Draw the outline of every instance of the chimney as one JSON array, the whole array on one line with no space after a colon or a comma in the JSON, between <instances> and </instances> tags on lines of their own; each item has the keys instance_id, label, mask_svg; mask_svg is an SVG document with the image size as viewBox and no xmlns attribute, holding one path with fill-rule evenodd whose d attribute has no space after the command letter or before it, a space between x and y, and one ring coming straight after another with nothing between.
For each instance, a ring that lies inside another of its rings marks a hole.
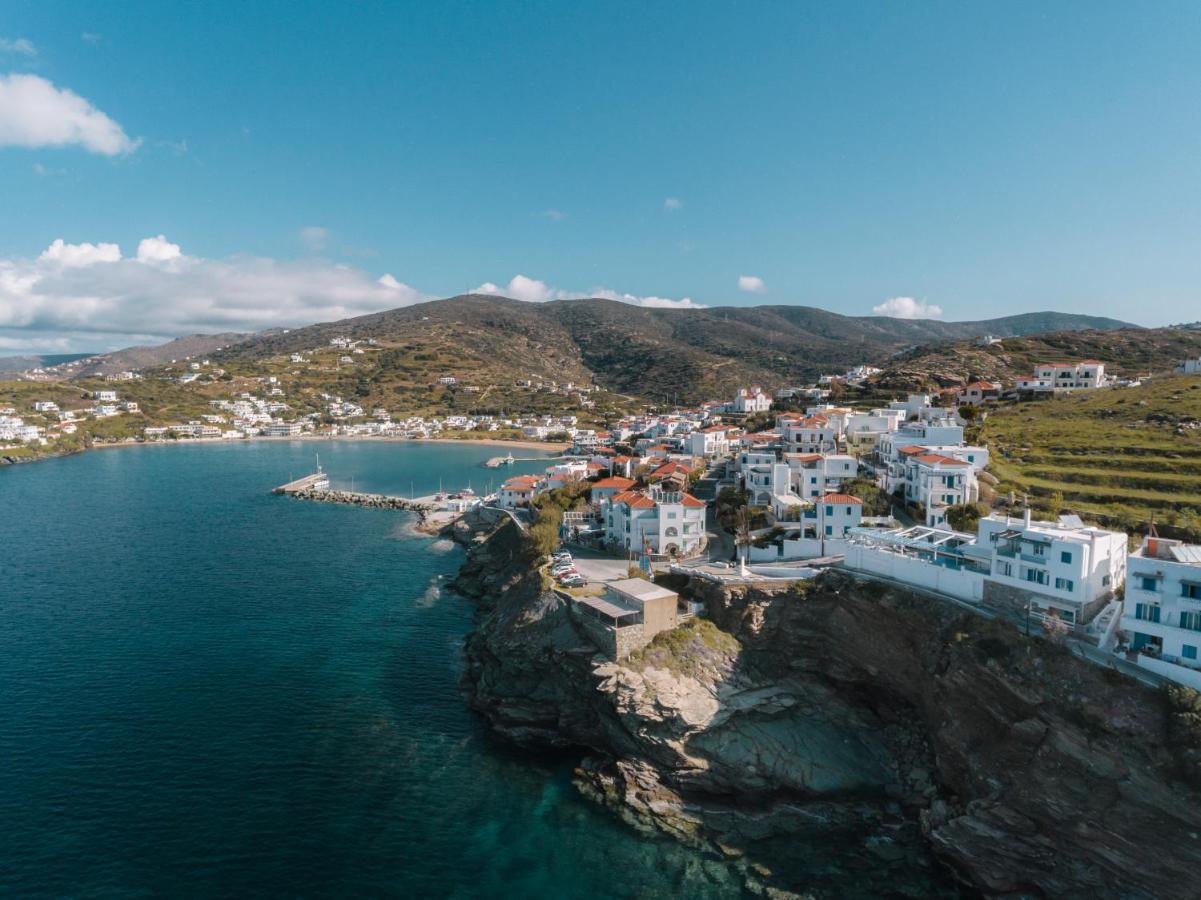
<instances>
[{"instance_id":1,"label":"chimney","mask_svg":"<svg viewBox=\"0 0 1201 900\"><path fill-rule=\"evenodd\" d=\"M1031 508L1027 505L1025 509L1024 516L1024 526L1028 529L1031 525Z\"/></svg>"}]
</instances>

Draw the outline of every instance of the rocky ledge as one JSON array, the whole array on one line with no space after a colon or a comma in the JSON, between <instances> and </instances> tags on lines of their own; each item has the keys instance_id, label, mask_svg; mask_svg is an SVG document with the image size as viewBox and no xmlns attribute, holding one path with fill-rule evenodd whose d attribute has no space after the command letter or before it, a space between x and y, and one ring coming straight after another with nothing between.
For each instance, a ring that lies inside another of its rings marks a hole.
<instances>
[{"instance_id":1,"label":"rocky ledge","mask_svg":"<svg viewBox=\"0 0 1201 900\"><path fill-rule=\"evenodd\" d=\"M1171 747L1172 713L1164 697L1116 673L1077 660L1066 647L954 609L932 599L831 573L806 585L726 587L700 582L673 585L707 604L709 618L685 625L620 664L599 657L576 626L567 604L528 567L520 530L508 521L463 521L454 530L469 552L455 587L479 602L479 625L467 642L470 703L502 734L521 745L582 749L576 784L638 828L655 829L740 862L756 892L803 891L817 896L1194 897L1201 856L1201 806Z\"/></svg>"}]
</instances>

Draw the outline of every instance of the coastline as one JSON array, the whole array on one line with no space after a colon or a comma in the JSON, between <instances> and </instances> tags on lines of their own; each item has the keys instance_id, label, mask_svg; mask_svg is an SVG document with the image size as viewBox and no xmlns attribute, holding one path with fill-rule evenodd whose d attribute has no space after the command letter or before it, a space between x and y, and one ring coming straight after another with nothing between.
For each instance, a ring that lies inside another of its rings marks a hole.
<instances>
[{"instance_id":1,"label":"coastline","mask_svg":"<svg viewBox=\"0 0 1201 900\"><path fill-rule=\"evenodd\" d=\"M155 440L130 440L96 442L89 448L81 448L64 453L52 453L27 459L21 462L35 462L45 459L59 458L88 450L154 446L169 446L179 444L234 444L255 441L278 442L301 441L308 442L331 441L354 441L396 443L423 443L469 444L483 446L504 447L560 453L572 446L568 443L496 439L442 438L409 438L393 436L327 435L302 435L282 437L254 436L226 440L218 438L178 438Z\"/></svg>"}]
</instances>

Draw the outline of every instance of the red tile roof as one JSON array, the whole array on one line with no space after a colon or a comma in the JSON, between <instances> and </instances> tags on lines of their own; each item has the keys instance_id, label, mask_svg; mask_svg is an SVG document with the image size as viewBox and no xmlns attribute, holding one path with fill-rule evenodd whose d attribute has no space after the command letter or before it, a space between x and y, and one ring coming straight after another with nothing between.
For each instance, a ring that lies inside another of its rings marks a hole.
<instances>
[{"instance_id":1,"label":"red tile roof","mask_svg":"<svg viewBox=\"0 0 1201 900\"><path fill-rule=\"evenodd\" d=\"M702 508L706 506L705 501L699 499L689 494L685 493L682 498L682 506L693 508Z\"/></svg>"},{"instance_id":2,"label":"red tile roof","mask_svg":"<svg viewBox=\"0 0 1201 900\"><path fill-rule=\"evenodd\" d=\"M953 465L958 466L965 466L969 463L943 455L929 453L914 457L916 461L925 464Z\"/></svg>"},{"instance_id":3,"label":"red tile roof","mask_svg":"<svg viewBox=\"0 0 1201 900\"><path fill-rule=\"evenodd\" d=\"M634 480L618 476L612 476L598 481L593 485L593 489L616 489L619 491L625 491L637 484Z\"/></svg>"},{"instance_id":4,"label":"red tile roof","mask_svg":"<svg viewBox=\"0 0 1201 900\"><path fill-rule=\"evenodd\" d=\"M611 500L612 503L617 504L624 503L632 508L636 508L643 509L655 507L655 501L645 494L638 491L625 491L614 496Z\"/></svg>"},{"instance_id":5,"label":"red tile roof","mask_svg":"<svg viewBox=\"0 0 1201 900\"><path fill-rule=\"evenodd\" d=\"M859 498L846 494L828 494L821 498L823 503L832 503L854 505L862 505L863 501Z\"/></svg>"}]
</instances>

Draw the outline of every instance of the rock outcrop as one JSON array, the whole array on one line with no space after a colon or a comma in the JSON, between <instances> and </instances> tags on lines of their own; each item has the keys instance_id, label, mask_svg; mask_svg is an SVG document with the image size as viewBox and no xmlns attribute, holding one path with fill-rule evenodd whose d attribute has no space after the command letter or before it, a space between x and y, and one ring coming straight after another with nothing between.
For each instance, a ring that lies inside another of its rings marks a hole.
<instances>
[{"instance_id":1,"label":"rock outcrop","mask_svg":"<svg viewBox=\"0 0 1201 900\"><path fill-rule=\"evenodd\" d=\"M503 734L525 746L580 747L587 755L577 772L579 788L638 827L656 829L745 863L751 883L828 896L897 896L1196 897L1195 870L1201 862L1201 822L1196 793L1177 776L1177 763L1165 741L1169 715L1163 697L1125 677L1078 660L1064 647L920 596L830 573L807 585L725 587L701 581L679 586L707 604L710 621L691 623L618 664L599 657L577 628L567 604L528 569L517 525L461 526L470 551L456 587L481 602L479 628L469 637L467 678L472 704Z\"/></svg>"}]
</instances>

